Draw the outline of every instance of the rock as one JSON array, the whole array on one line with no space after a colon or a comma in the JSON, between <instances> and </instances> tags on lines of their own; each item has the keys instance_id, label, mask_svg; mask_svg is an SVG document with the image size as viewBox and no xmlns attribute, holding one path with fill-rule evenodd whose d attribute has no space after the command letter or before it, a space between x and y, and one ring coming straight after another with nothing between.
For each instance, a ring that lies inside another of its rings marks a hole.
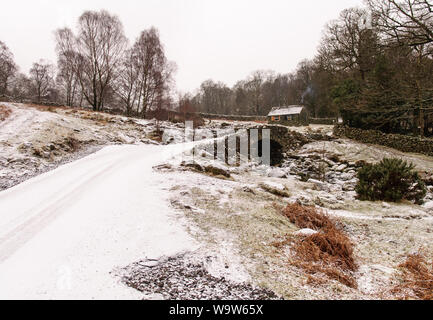
<instances>
[{"instance_id":1,"label":"rock","mask_svg":"<svg viewBox=\"0 0 433 320\"><path fill-rule=\"evenodd\" d=\"M423 205L423 209L424 208L428 210L433 210L433 201L429 201L427 202Z\"/></svg>"},{"instance_id":2,"label":"rock","mask_svg":"<svg viewBox=\"0 0 433 320\"><path fill-rule=\"evenodd\" d=\"M327 183L318 180L312 179L310 179L306 182L314 184L317 189L317 190L321 191L330 192L330 189Z\"/></svg>"},{"instance_id":3,"label":"rock","mask_svg":"<svg viewBox=\"0 0 433 320\"><path fill-rule=\"evenodd\" d=\"M154 166L153 169L159 171L171 170L172 169L172 165L168 164L161 164L163 165Z\"/></svg>"},{"instance_id":4,"label":"rock","mask_svg":"<svg viewBox=\"0 0 433 320\"><path fill-rule=\"evenodd\" d=\"M355 191L358 181L357 179L353 179L349 181L348 181L343 184L342 189L344 191Z\"/></svg>"},{"instance_id":5,"label":"rock","mask_svg":"<svg viewBox=\"0 0 433 320\"><path fill-rule=\"evenodd\" d=\"M26 142L24 143L19 146L19 149L25 150L30 148L33 147L33 143L29 142Z\"/></svg>"},{"instance_id":6,"label":"rock","mask_svg":"<svg viewBox=\"0 0 433 320\"><path fill-rule=\"evenodd\" d=\"M290 194L286 187L287 186L285 186L281 184L269 182L265 182L260 184L260 187L264 190L272 194L283 197L290 197Z\"/></svg>"},{"instance_id":7,"label":"rock","mask_svg":"<svg viewBox=\"0 0 433 320\"><path fill-rule=\"evenodd\" d=\"M145 267L151 268L156 266L161 262L158 260L149 259L149 260L139 262L139 265Z\"/></svg>"},{"instance_id":8,"label":"rock","mask_svg":"<svg viewBox=\"0 0 433 320\"><path fill-rule=\"evenodd\" d=\"M215 176L223 176L227 178L230 178L231 176L230 172L227 170L223 168L214 166L215 165L209 165L204 168L205 172L209 173Z\"/></svg>"},{"instance_id":9,"label":"rock","mask_svg":"<svg viewBox=\"0 0 433 320\"><path fill-rule=\"evenodd\" d=\"M243 192L248 193L255 194L254 190L250 187L248 186L243 186L242 189Z\"/></svg>"},{"instance_id":10,"label":"rock","mask_svg":"<svg viewBox=\"0 0 433 320\"><path fill-rule=\"evenodd\" d=\"M302 196L297 199L296 198L296 203L301 205L304 206L314 206L314 202L310 199Z\"/></svg>"},{"instance_id":11,"label":"rock","mask_svg":"<svg viewBox=\"0 0 433 320\"><path fill-rule=\"evenodd\" d=\"M330 167L332 167L336 166L336 163L331 160L327 159L324 159L325 163L328 163L326 164Z\"/></svg>"},{"instance_id":12,"label":"rock","mask_svg":"<svg viewBox=\"0 0 433 320\"><path fill-rule=\"evenodd\" d=\"M306 228L308 229L302 229L294 233L295 235L300 236L311 236L318 233L319 232L311 229Z\"/></svg>"},{"instance_id":13,"label":"rock","mask_svg":"<svg viewBox=\"0 0 433 320\"><path fill-rule=\"evenodd\" d=\"M49 159L51 157L51 153L47 151L43 151L45 152L42 152L42 157L46 159Z\"/></svg>"},{"instance_id":14,"label":"rock","mask_svg":"<svg viewBox=\"0 0 433 320\"><path fill-rule=\"evenodd\" d=\"M348 166L345 164L343 164L339 166L336 168L336 172L337 171L343 172Z\"/></svg>"},{"instance_id":15,"label":"rock","mask_svg":"<svg viewBox=\"0 0 433 320\"><path fill-rule=\"evenodd\" d=\"M331 192L336 193L343 191L343 189L342 185L338 184L330 184L329 187Z\"/></svg>"},{"instance_id":16,"label":"rock","mask_svg":"<svg viewBox=\"0 0 433 320\"><path fill-rule=\"evenodd\" d=\"M356 191L350 191L346 193L346 199L349 200L350 198L355 199L356 199L357 195Z\"/></svg>"},{"instance_id":17,"label":"rock","mask_svg":"<svg viewBox=\"0 0 433 320\"><path fill-rule=\"evenodd\" d=\"M347 173L343 173L342 175L341 173L340 179L344 181L347 181L353 179L353 174Z\"/></svg>"},{"instance_id":18,"label":"rock","mask_svg":"<svg viewBox=\"0 0 433 320\"><path fill-rule=\"evenodd\" d=\"M382 208L388 209L392 207L388 204L389 203L384 202L382 204Z\"/></svg>"},{"instance_id":19,"label":"rock","mask_svg":"<svg viewBox=\"0 0 433 320\"><path fill-rule=\"evenodd\" d=\"M268 175L269 177L278 178L287 178L287 174L284 170L277 168L275 168L271 170Z\"/></svg>"},{"instance_id":20,"label":"rock","mask_svg":"<svg viewBox=\"0 0 433 320\"><path fill-rule=\"evenodd\" d=\"M204 170L202 166L199 164L194 162L192 163L182 163L181 166L186 168L195 170L196 171L203 172Z\"/></svg>"},{"instance_id":21,"label":"rock","mask_svg":"<svg viewBox=\"0 0 433 320\"><path fill-rule=\"evenodd\" d=\"M342 190L347 192L351 191L355 191L356 188L357 187L349 183L347 183L343 185Z\"/></svg>"}]
</instances>

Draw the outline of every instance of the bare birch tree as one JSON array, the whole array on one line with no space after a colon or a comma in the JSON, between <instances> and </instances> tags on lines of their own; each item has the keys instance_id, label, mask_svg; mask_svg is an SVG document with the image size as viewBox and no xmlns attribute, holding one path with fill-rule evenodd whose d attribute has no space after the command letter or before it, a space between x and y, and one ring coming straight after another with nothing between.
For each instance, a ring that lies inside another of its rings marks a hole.
<instances>
[{"instance_id":1,"label":"bare birch tree","mask_svg":"<svg viewBox=\"0 0 433 320\"><path fill-rule=\"evenodd\" d=\"M173 65L169 63L165 55L163 46L160 40L159 33L157 29L153 27L142 32L133 47L133 58L135 66L137 66L139 71L139 102L137 108L137 112L141 114L142 117L146 117L147 111L158 106L169 83L174 69Z\"/></svg>"},{"instance_id":2,"label":"bare birch tree","mask_svg":"<svg viewBox=\"0 0 433 320\"><path fill-rule=\"evenodd\" d=\"M78 33L75 37L70 29L61 29L56 32L57 48L60 59L66 61L64 65L67 76L67 86L71 87L74 80L69 70L72 70L80 86L82 96L92 107L94 111L99 111L103 110L105 100L108 95L118 73L116 71L122 59L127 43L122 24L117 16L111 15L106 11L103 10L98 12L92 11L86 11L80 17L78 23Z\"/></svg>"},{"instance_id":3,"label":"bare birch tree","mask_svg":"<svg viewBox=\"0 0 433 320\"><path fill-rule=\"evenodd\" d=\"M7 94L9 85L12 78L18 69L14 61L14 58L8 47L2 42L0 40L0 94Z\"/></svg>"},{"instance_id":4,"label":"bare birch tree","mask_svg":"<svg viewBox=\"0 0 433 320\"><path fill-rule=\"evenodd\" d=\"M55 33L57 43L56 48L58 55L58 71L57 82L62 91L66 106L74 106L79 89L78 71L80 67L77 60L76 44L76 40L71 30L67 28L59 29Z\"/></svg>"},{"instance_id":5,"label":"bare birch tree","mask_svg":"<svg viewBox=\"0 0 433 320\"><path fill-rule=\"evenodd\" d=\"M134 109L137 104L140 94L141 87L139 82L140 74L140 67L135 63L134 58L133 52L131 49L126 51L126 52L118 72L119 73L115 84L115 90L121 101L124 106L125 111L127 115L131 115Z\"/></svg>"},{"instance_id":6,"label":"bare birch tree","mask_svg":"<svg viewBox=\"0 0 433 320\"><path fill-rule=\"evenodd\" d=\"M41 102L44 97L48 95L49 89L53 86L54 82L54 77L55 67L51 64L42 60L38 61L40 62L34 63L30 71L30 79L32 83L36 96L37 102Z\"/></svg>"}]
</instances>

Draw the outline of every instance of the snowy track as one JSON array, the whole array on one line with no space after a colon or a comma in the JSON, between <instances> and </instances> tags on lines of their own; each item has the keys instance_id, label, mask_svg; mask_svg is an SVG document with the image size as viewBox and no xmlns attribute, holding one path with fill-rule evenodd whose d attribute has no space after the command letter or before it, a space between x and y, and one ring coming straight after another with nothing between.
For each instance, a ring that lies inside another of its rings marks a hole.
<instances>
[{"instance_id":1,"label":"snowy track","mask_svg":"<svg viewBox=\"0 0 433 320\"><path fill-rule=\"evenodd\" d=\"M166 201L168 196L161 191L163 177L151 168L170 154L181 151L185 145L163 146L109 146L97 153L37 177L6 191L0 193L0 298L49 299L71 299L140 298L140 294L118 282L110 273L114 268L125 266L144 257L157 257L174 254L191 249L196 245L180 225Z\"/></svg>"},{"instance_id":2,"label":"snowy track","mask_svg":"<svg viewBox=\"0 0 433 320\"><path fill-rule=\"evenodd\" d=\"M47 113L43 113L31 108L18 107L17 104L6 103L2 103L2 104L12 109L12 114L4 121L0 123L0 141L6 141L14 137L20 137L21 133L33 125L36 121L45 121L53 117Z\"/></svg>"}]
</instances>

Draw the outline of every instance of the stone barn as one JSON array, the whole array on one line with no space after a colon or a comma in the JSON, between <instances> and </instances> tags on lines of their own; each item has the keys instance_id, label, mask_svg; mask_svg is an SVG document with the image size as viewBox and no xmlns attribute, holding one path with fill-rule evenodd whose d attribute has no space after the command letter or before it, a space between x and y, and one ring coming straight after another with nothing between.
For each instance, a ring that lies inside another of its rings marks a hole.
<instances>
[{"instance_id":1,"label":"stone barn","mask_svg":"<svg viewBox=\"0 0 433 320\"><path fill-rule=\"evenodd\" d=\"M297 105L285 107L277 107L272 109L268 116L268 122L272 124L297 125L309 125L309 119L308 112L305 106Z\"/></svg>"}]
</instances>

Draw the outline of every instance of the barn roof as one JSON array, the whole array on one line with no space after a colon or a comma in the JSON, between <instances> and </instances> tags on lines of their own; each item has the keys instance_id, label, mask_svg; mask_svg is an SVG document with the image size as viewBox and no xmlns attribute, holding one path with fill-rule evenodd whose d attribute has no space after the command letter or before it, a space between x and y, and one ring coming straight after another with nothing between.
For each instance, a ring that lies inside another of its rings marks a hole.
<instances>
[{"instance_id":1,"label":"barn roof","mask_svg":"<svg viewBox=\"0 0 433 320\"><path fill-rule=\"evenodd\" d=\"M303 111L304 107L305 106L293 105L291 106L285 107L281 107L273 108L269 114L268 116L275 116L294 115L299 114Z\"/></svg>"}]
</instances>

